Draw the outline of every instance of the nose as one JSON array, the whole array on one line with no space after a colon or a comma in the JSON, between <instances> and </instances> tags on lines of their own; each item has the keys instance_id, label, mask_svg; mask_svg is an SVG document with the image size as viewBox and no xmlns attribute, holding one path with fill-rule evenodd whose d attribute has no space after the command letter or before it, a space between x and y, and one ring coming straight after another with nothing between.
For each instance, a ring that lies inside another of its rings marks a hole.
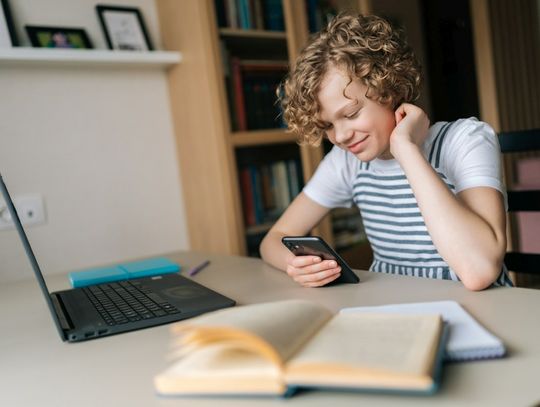
<instances>
[{"instance_id":1,"label":"nose","mask_svg":"<svg viewBox=\"0 0 540 407\"><path fill-rule=\"evenodd\" d=\"M354 134L354 130L349 127L349 126L342 124L336 124L335 127L335 138L337 143L342 144L347 144L348 141L352 138Z\"/></svg>"}]
</instances>

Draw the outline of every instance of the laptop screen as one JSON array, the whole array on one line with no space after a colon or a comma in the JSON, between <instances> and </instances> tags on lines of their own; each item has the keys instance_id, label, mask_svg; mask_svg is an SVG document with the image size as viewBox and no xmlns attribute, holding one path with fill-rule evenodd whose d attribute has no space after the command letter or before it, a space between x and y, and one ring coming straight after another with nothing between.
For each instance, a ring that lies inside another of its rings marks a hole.
<instances>
[{"instance_id":1,"label":"laptop screen","mask_svg":"<svg viewBox=\"0 0 540 407\"><path fill-rule=\"evenodd\" d=\"M56 326L62 337L63 333L60 322L54 309L51 297L42 273L39 266L22 225L10 195L4 182L1 173L0 176L0 189L8 209L10 213L16 229L24 247L27 256L32 266L33 270L46 301Z\"/></svg>"}]
</instances>

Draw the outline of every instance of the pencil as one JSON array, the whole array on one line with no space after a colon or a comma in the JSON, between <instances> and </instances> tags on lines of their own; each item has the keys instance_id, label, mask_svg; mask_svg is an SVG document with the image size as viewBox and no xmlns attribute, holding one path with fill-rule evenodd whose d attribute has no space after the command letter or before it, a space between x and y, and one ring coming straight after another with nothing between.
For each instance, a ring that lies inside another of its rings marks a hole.
<instances>
[{"instance_id":1,"label":"pencil","mask_svg":"<svg viewBox=\"0 0 540 407\"><path fill-rule=\"evenodd\" d=\"M203 269L211 263L209 262L211 261L207 260L190 269L188 273L188 276L193 276L200 272Z\"/></svg>"}]
</instances>

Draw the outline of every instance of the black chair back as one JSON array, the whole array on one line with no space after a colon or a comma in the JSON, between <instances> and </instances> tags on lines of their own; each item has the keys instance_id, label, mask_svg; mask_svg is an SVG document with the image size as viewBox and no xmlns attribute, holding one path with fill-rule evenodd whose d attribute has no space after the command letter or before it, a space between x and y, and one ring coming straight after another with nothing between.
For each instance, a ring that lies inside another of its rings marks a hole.
<instances>
[{"instance_id":1,"label":"black chair back","mask_svg":"<svg viewBox=\"0 0 540 407\"><path fill-rule=\"evenodd\" d=\"M503 132L498 135L502 154L540 151L540 129L527 130L507 132ZM540 187L539 189L519 190L508 190L508 208L509 212L540 212ZM506 253L504 262L509 270L518 273L523 273L540 275L540 254L536 253L524 253L516 251ZM538 239L540 239L540 229L538 232Z\"/></svg>"}]
</instances>

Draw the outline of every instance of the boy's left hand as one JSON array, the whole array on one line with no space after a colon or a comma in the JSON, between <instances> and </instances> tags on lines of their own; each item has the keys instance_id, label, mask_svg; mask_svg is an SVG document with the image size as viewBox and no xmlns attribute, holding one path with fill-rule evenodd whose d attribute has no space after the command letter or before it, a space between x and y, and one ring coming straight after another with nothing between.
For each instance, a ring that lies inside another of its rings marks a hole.
<instances>
[{"instance_id":1,"label":"boy's left hand","mask_svg":"<svg viewBox=\"0 0 540 407\"><path fill-rule=\"evenodd\" d=\"M427 137L429 126L429 120L425 112L420 108L414 105L408 103L404 103L397 108L395 112L396 125L390 137L390 151L397 160L401 151L412 145L418 147L422 145Z\"/></svg>"}]
</instances>

